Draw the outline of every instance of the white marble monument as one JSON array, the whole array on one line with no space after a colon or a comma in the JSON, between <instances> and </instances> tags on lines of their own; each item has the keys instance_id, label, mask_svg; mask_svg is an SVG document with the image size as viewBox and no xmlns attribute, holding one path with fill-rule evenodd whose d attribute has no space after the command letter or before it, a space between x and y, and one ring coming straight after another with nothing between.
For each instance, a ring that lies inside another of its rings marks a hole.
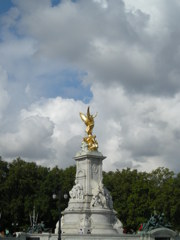
<instances>
[{"instance_id":1,"label":"white marble monument","mask_svg":"<svg viewBox=\"0 0 180 240\"><path fill-rule=\"evenodd\" d=\"M108 190L103 186L102 179L102 162L105 158L98 150L98 144L96 140L96 136L92 134L92 130L94 126L94 120L95 116L91 115L88 107L87 115L80 113L80 116L86 125L86 130L87 136L83 140L82 144L81 151L77 153L75 157L76 165L76 172L75 183L73 187L69 193L70 197L68 207L64 210L62 220L62 234L83 234L100 235L116 235L122 232L122 225L116 216L116 213L113 209L113 203L112 198Z\"/></svg>"}]
</instances>

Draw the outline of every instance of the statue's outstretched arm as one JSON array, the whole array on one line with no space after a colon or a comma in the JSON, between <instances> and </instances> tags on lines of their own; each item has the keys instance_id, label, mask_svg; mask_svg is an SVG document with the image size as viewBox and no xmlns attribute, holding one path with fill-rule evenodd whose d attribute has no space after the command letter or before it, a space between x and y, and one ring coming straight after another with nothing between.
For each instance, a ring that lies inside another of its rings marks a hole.
<instances>
[{"instance_id":1,"label":"statue's outstretched arm","mask_svg":"<svg viewBox=\"0 0 180 240\"><path fill-rule=\"evenodd\" d=\"M85 124L88 122L88 118L82 113L80 111L80 116L82 120Z\"/></svg>"}]
</instances>

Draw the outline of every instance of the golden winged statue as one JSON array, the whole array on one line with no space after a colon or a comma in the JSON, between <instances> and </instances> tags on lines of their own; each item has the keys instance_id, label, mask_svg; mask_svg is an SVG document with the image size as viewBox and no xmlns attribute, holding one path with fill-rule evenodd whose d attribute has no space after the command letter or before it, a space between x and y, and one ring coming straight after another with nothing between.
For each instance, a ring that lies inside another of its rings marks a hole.
<instances>
[{"instance_id":1,"label":"golden winged statue","mask_svg":"<svg viewBox=\"0 0 180 240\"><path fill-rule=\"evenodd\" d=\"M86 127L86 132L88 136L86 137L84 137L83 141L87 143L88 147L88 150L93 151L98 149L98 143L95 138L96 138L96 136L92 134L92 131L94 127L94 119L97 115L98 114L92 115L90 113L90 109L88 106L87 111L87 115L84 114L80 112L80 116L83 122L85 123Z\"/></svg>"}]
</instances>

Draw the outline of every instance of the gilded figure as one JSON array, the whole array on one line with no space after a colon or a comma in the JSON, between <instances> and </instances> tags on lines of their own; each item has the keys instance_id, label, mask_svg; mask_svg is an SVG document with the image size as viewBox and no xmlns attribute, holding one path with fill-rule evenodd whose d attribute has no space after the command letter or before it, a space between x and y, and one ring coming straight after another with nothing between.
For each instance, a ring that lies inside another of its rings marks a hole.
<instances>
[{"instance_id":1,"label":"gilded figure","mask_svg":"<svg viewBox=\"0 0 180 240\"><path fill-rule=\"evenodd\" d=\"M94 126L94 119L97 115L98 114L92 115L90 113L90 109L88 106L87 111L87 115L86 115L82 113L80 113L80 116L82 120L85 124L86 126L86 132L88 136L83 138L84 142L86 142L88 146L88 150L93 151L98 149L98 142L96 140L96 135L93 135L92 133Z\"/></svg>"}]
</instances>

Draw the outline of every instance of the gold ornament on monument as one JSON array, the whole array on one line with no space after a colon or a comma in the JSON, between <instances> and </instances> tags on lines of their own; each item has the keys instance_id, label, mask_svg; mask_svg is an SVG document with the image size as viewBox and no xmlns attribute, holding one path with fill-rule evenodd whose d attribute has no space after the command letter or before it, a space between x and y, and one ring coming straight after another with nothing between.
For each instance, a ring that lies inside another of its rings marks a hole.
<instances>
[{"instance_id":1,"label":"gold ornament on monument","mask_svg":"<svg viewBox=\"0 0 180 240\"><path fill-rule=\"evenodd\" d=\"M83 141L87 144L88 148L88 150L92 151L96 151L98 148L98 142L96 140L96 135L93 135L92 133L94 126L94 119L97 115L98 114L92 115L90 114L90 110L88 106L87 111L87 115L86 115L82 113L80 113L80 116L83 122L85 123L86 127L86 132L88 136L83 138Z\"/></svg>"}]
</instances>

